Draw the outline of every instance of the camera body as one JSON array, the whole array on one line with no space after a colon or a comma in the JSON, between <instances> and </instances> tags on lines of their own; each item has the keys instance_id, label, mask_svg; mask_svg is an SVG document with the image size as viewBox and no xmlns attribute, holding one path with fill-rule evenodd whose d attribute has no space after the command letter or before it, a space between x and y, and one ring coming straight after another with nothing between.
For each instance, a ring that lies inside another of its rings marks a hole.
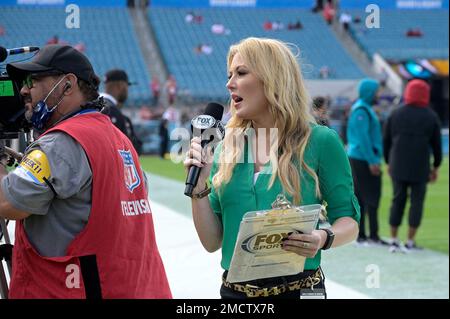
<instances>
[{"instance_id":1,"label":"camera body","mask_svg":"<svg viewBox=\"0 0 450 319\"><path fill-rule=\"evenodd\" d=\"M5 72L0 75L0 139L13 139L18 138L19 132L28 132L31 127L27 120L25 118L25 109L23 100L20 94L20 87L18 83L9 77Z\"/></svg>"}]
</instances>

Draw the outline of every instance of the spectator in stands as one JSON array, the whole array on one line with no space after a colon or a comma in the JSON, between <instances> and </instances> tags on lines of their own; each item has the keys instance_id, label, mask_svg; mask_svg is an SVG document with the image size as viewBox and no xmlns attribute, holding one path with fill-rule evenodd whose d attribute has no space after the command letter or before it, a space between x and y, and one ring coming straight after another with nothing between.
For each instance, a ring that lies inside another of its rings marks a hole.
<instances>
[{"instance_id":1,"label":"spectator in stands","mask_svg":"<svg viewBox=\"0 0 450 319\"><path fill-rule=\"evenodd\" d=\"M323 12L323 16L325 20L328 24L331 24L333 22L336 12L334 5L332 1L333 0L327 0Z\"/></svg>"},{"instance_id":2,"label":"spectator in stands","mask_svg":"<svg viewBox=\"0 0 450 319\"><path fill-rule=\"evenodd\" d=\"M264 22L263 27L265 31L271 31L272 29L272 22L268 20Z\"/></svg>"},{"instance_id":3,"label":"spectator in stands","mask_svg":"<svg viewBox=\"0 0 450 319\"><path fill-rule=\"evenodd\" d=\"M139 112L139 117L140 119L145 121L150 120L153 118L153 114L149 106L145 105L142 105Z\"/></svg>"},{"instance_id":4,"label":"spectator in stands","mask_svg":"<svg viewBox=\"0 0 450 319\"><path fill-rule=\"evenodd\" d=\"M180 122L180 112L174 107L169 105L162 115L162 118L167 120L171 123L168 124L174 124L171 126L178 126Z\"/></svg>"},{"instance_id":5,"label":"spectator in stands","mask_svg":"<svg viewBox=\"0 0 450 319\"><path fill-rule=\"evenodd\" d=\"M155 106L159 103L160 91L161 90L159 78L157 76L153 76L152 79L151 84L151 88L153 100L152 102L153 106Z\"/></svg>"},{"instance_id":6,"label":"spectator in stands","mask_svg":"<svg viewBox=\"0 0 450 319\"><path fill-rule=\"evenodd\" d=\"M362 21L360 16L355 16L352 20L353 23L356 24L362 23L360 22Z\"/></svg>"},{"instance_id":7,"label":"spectator in stands","mask_svg":"<svg viewBox=\"0 0 450 319\"><path fill-rule=\"evenodd\" d=\"M199 45L195 47L194 51L198 54L202 54L209 55L213 52L213 47L207 44L199 44Z\"/></svg>"},{"instance_id":8,"label":"spectator in stands","mask_svg":"<svg viewBox=\"0 0 450 319\"><path fill-rule=\"evenodd\" d=\"M53 37L49 39L46 43L47 45L52 44L58 44L59 42L59 37L56 35L53 36Z\"/></svg>"},{"instance_id":9,"label":"spectator in stands","mask_svg":"<svg viewBox=\"0 0 450 319\"><path fill-rule=\"evenodd\" d=\"M226 27L222 24L220 23L216 23L211 26L211 31L213 34L222 35L228 35L232 32L229 29L225 28Z\"/></svg>"},{"instance_id":10,"label":"spectator in stands","mask_svg":"<svg viewBox=\"0 0 450 319\"><path fill-rule=\"evenodd\" d=\"M421 37L423 36L423 32L418 28L417 29L411 28L407 30L406 35L408 37Z\"/></svg>"},{"instance_id":11,"label":"spectator in stands","mask_svg":"<svg viewBox=\"0 0 450 319\"><path fill-rule=\"evenodd\" d=\"M350 242L356 238L358 230L359 209L353 190L349 162L339 138L333 130L313 123L304 82L297 59L286 44L274 39L247 38L230 48L227 61L228 81L226 86L230 94L232 116L227 125L224 141L216 147L214 156L201 148L199 137L193 139L184 164L186 169L193 165L202 167L192 200L192 213L199 238L207 251L211 252L222 249L223 284L220 291L222 298L248 298L253 297L300 298L303 288L312 286L316 293L325 288L320 265L320 251ZM280 248L306 258L303 271L296 274L241 282L227 282L228 271L236 244L239 227L243 215L249 211L270 209L278 194L284 194L295 204L306 205L326 201L329 221L332 225L330 229L313 230L310 234L292 233L276 243ZM258 140L268 142L257 146ZM276 142L277 147L266 147ZM210 180L211 190L205 183Z\"/></svg>"},{"instance_id":12,"label":"spectator in stands","mask_svg":"<svg viewBox=\"0 0 450 319\"><path fill-rule=\"evenodd\" d=\"M201 24L203 21L203 16L199 15L196 15L193 11L189 11L186 15L185 18L185 22L188 23L194 23Z\"/></svg>"},{"instance_id":13,"label":"spectator in stands","mask_svg":"<svg viewBox=\"0 0 450 319\"><path fill-rule=\"evenodd\" d=\"M370 233L369 242L384 245L388 244L378 236L378 210L381 193L381 160L383 155L382 146L382 139L380 122L373 108L376 100L379 89L379 84L376 80L370 79L363 79L359 85L359 99L353 104L347 125L347 138L348 146L347 151L352 169L355 191L357 197L361 208L361 217L359 233L357 242L361 244L367 244L368 240L365 229L365 220L367 213L369 218Z\"/></svg>"},{"instance_id":14,"label":"spectator in stands","mask_svg":"<svg viewBox=\"0 0 450 319\"><path fill-rule=\"evenodd\" d=\"M0 36L4 36L6 33L5 27L1 25L0 26Z\"/></svg>"},{"instance_id":15,"label":"spectator in stands","mask_svg":"<svg viewBox=\"0 0 450 319\"><path fill-rule=\"evenodd\" d=\"M319 78L324 79L328 79L330 76L330 68L328 66L324 65L319 69Z\"/></svg>"},{"instance_id":16,"label":"spectator in stands","mask_svg":"<svg viewBox=\"0 0 450 319\"><path fill-rule=\"evenodd\" d=\"M177 84L174 75L170 75L167 80L165 86L167 92L168 100L169 105L173 105L175 101L177 92Z\"/></svg>"},{"instance_id":17,"label":"spectator in stands","mask_svg":"<svg viewBox=\"0 0 450 319\"><path fill-rule=\"evenodd\" d=\"M278 21L274 21L272 24L272 30L277 31L279 31L284 29L284 24L282 22Z\"/></svg>"},{"instance_id":18,"label":"spectator in stands","mask_svg":"<svg viewBox=\"0 0 450 319\"><path fill-rule=\"evenodd\" d=\"M388 171L392 179L393 189L393 197L390 212L390 220L392 242L390 249L391 253L402 249L398 236L398 229L401 224L408 196L410 193L409 223L408 238L405 249L421 249L416 245L415 238L422 219L427 183L436 181L440 164L442 160L442 151L440 125L438 117L429 107L430 99L430 86L423 80L416 79L409 82L405 88L404 97L405 105L393 111L388 118L385 125L383 142L384 146L384 157L388 167ZM432 150L434 161L430 170L430 154Z\"/></svg>"},{"instance_id":19,"label":"spectator in stands","mask_svg":"<svg viewBox=\"0 0 450 319\"><path fill-rule=\"evenodd\" d=\"M197 15L195 16L194 17L194 23L201 24L203 21L203 16L201 15Z\"/></svg>"},{"instance_id":20,"label":"spectator in stands","mask_svg":"<svg viewBox=\"0 0 450 319\"><path fill-rule=\"evenodd\" d=\"M315 5L312 9L313 12L316 13L323 10L323 0L315 0Z\"/></svg>"},{"instance_id":21,"label":"spectator in stands","mask_svg":"<svg viewBox=\"0 0 450 319\"><path fill-rule=\"evenodd\" d=\"M380 85L382 89L386 88L386 85L389 78L389 75L387 71L383 68L382 69L379 75L379 79Z\"/></svg>"},{"instance_id":22,"label":"spectator in stands","mask_svg":"<svg viewBox=\"0 0 450 319\"><path fill-rule=\"evenodd\" d=\"M292 24L290 22L288 25L288 30L298 30L303 29L303 26L301 22L299 21L301 20L297 20L297 22Z\"/></svg>"},{"instance_id":23,"label":"spectator in stands","mask_svg":"<svg viewBox=\"0 0 450 319\"><path fill-rule=\"evenodd\" d=\"M315 98L314 97L312 107L313 115L317 123L321 125L327 126L329 127L328 105L328 100L323 97L319 96Z\"/></svg>"},{"instance_id":24,"label":"spectator in stands","mask_svg":"<svg viewBox=\"0 0 450 319\"><path fill-rule=\"evenodd\" d=\"M339 18L339 21L341 25L345 31L348 31L350 25L352 21L352 19L351 15L347 12L342 12Z\"/></svg>"},{"instance_id":25,"label":"spectator in stands","mask_svg":"<svg viewBox=\"0 0 450 319\"><path fill-rule=\"evenodd\" d=\"M195 13L191 11L189 12L185 15L185 22L188 23L192 23L194 19L195 14L193 14Z\"/></svg>"},{"instance_id":26,"label":"spectator in stands","mask_svg":"<svg viewBox=\"0 0 450 319\"><path fill-rule=\"evenodd\" d=\"M122 113L120 109L122 108L128 96L128 87L134 83L129 82L128 75L124 70L116 69L112 69L107 72L104 79L105 87L105 92L100 94L103 98L105 102L105 106L101 113L109 116L113 124L127 136L133 144L138 154L141 154L142 148L142 143L138 136L135 133L134 128L130 119Z\"/></svg>"}]
</instances>

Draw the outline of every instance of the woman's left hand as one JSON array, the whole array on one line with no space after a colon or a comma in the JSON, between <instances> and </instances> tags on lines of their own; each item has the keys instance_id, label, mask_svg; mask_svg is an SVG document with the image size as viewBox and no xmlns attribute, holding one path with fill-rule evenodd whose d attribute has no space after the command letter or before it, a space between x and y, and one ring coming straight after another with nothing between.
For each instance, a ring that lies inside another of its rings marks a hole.
<instances>
[{"instance_id":1,"label":"woman's left hand","mask_svg":"<svg viewBox=\"0 0 450 319\"><path fill-rule=\"evenodd\" d=\"M326 232L319 230L315 230L310 234L305 234L293 233L283 242L282 247L284 250L293 252L299 255L311 258L315 257L317 253L323 246L326 239Z\"/></svg>"}]
</instances>

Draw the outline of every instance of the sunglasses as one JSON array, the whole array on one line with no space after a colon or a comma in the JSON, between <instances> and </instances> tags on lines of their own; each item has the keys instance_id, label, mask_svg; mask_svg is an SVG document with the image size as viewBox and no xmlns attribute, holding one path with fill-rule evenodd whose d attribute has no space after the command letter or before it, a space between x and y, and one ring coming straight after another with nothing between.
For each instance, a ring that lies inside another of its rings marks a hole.
<instances>
[{"instance_id":1,"label":"sunglasses","mask_svg":"<svg viewBox=\"0 0 450 319\"><path fill-rule=\"evenodd\" d=\"M22 87L26 86L29 90L30 89L34 87L34 81L40 79L50 76L53 76L62 75L63 73L59 71L50 71L52 72L33 73L28 74L22 82Z\"/></svg>"}]
</instances>

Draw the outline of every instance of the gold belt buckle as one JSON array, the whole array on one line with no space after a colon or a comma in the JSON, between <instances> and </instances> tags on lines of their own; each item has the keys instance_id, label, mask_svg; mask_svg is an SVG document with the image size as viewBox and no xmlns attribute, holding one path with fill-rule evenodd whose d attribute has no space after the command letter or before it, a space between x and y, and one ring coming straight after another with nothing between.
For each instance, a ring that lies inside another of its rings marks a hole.
<instances>
[{"instance_id":1,"label":"gold belt buckle","mask_svg":"<svg viewBox=\"0 0 450 319\"><path fill-rule=\"evenodd\" d=\"M269 294L272 295L272 294L276 296L277 295L284 293L286 291L286 287L282 286L280 289L279 286L275 286L270 289Z\"/></svg>"},{"instance_id":2,"label":"gold belt buckle","mask_svg":"<svg viewBox=\"0 0 450 319\"><path fill-rule=\"evenodd\" d=\"M244 287L244 291L249 298L254 297L258 297L259 294L258 293L259 287L254 285L246 284Z\"/></svg>"}]
</instances>

